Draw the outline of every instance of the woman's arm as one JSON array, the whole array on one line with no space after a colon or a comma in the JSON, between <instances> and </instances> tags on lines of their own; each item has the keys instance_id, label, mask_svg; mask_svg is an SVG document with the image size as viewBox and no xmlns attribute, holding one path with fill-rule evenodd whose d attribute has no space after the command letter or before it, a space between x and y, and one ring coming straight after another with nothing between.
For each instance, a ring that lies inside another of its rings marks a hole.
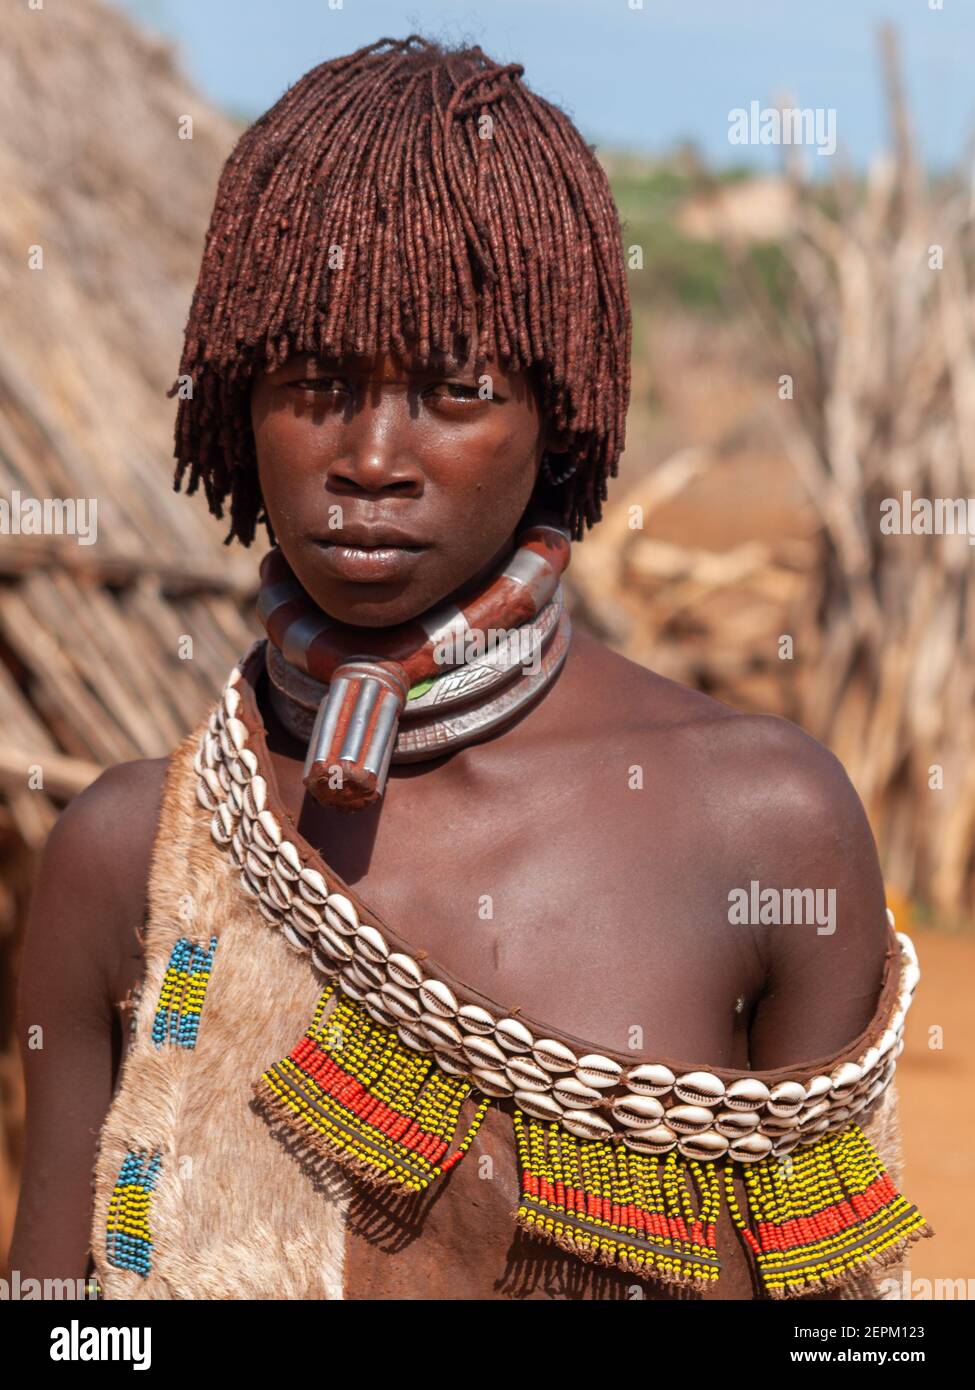
<instances>
[{"instance_id":1,"label":"woman's arm","mask_svg":"<svg viewBox=\"0 0 975 1390\"><path fill-rule=\"evenodd\" d=\"M126 954L131 957L135 930L141 924L165 759L127 763L109 770L68 806L53 829L44 852L27 925L18 990L17 1026L26 1079L27 1115L25 1164L9 1264L24 1278L82 1279L88 1270L93 1168L98 1134L113 1094L113 1012Z\"/></svg>"}]
</instances>

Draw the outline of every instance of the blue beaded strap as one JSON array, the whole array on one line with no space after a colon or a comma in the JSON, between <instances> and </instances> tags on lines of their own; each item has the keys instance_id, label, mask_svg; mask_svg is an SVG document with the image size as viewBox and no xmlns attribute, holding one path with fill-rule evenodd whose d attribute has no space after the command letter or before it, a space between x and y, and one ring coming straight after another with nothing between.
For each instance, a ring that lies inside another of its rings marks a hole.
<instances>
[{"instance_id":1,"label":"blue beaded strap","mask_svg":"<svg viewBox=\"0 0 975 1390\"><path fill-rule=\"evenodd\" d=\"M107 1219L106 1253L108 1262L117 1268L139 1273L144 1279L150 1273L152 1244L148 1219L151 1197L161 1163L161 1152L155 1151L150 1154L144 1150L130 1150L122 1164L109 1204Z\"/></svg>"},{"instance_id":2,"label":"blue beaded strap","mask_svg":"<svg viewBox=\"0 0 975 1390\"><path fill-rule=\"evenodd\" d=\"M162 984L152 1029L152 1043L159 1049L165 1043L192 1049L196 1044L202 1007L212 968L218 937L211 936L208 948L192 943L187 937L180 937L173 947Z\"/></svg>"}]
</instances>

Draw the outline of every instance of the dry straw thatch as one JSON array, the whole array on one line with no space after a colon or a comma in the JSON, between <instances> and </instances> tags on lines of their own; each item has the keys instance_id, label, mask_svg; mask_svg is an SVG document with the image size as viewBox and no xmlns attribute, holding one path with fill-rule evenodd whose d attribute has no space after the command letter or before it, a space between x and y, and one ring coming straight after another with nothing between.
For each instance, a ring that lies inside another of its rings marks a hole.
<instances>
[{"instance_id":1,"label":"dry straw thatch","mask_svg":"<svg viewBox=\"0 0 975 1390\"><path fill-rule=\"evenodd\" d=\"M47 795L27 788L27 765L43 765L47 790L59 796L75 791L103 764L167 751L192 721L247 634L239 600L254 588L254 558L222 547L222 531L201 506L171 492L172 404L167 398L219 168L236 135L232 124L206 106L178 74L170 53L96 0L70 5L10 8L0 55L0 184L0 276L8 329L0 343L0 497L97 499L97 544L81 545L72 536L5 536L0 553L0 784L4 793L4 826L32 846L43 840L53 814ZM180 659L177 638L194 637L193 660ZM193 139L179 139L180 117L193 117ZM43 268L29 269L29 250L42 251Z\"/></svg>"},{"instance_id":2,"label":"dry straw thatch","mask_svg":"<svg viewBox=\"0 0 975 1390\"><path fill-rule=\"evenodd\" d=\"M0 536L0 1095L8 1147L0 1151L0 1250L6 1248L19 1146L20 1072L12 1038L13 957L39 849L61 804L112 762L167 752L197 720L233 661L253 636L247 601L255 589L256 557L222 547L223 531L199 501L171 491L173 402L165 398L178 364L182 332L219 170L237 134L233 125L201 100L179 73L169 49L145 37L101 0L73 0L33 10L23 3L5 7L0 59L0 277L6 329L0 341L0 498L97 498L97 544L82 547L73 536ZM179 120L193 117L193 140L178 139ZM179 638L193 638L193 660L180 660ZM31 247L43 248L43 269L28 268ZM43 789L29 787L29 768L43 770Z\"/></svg>"}]
</instances>

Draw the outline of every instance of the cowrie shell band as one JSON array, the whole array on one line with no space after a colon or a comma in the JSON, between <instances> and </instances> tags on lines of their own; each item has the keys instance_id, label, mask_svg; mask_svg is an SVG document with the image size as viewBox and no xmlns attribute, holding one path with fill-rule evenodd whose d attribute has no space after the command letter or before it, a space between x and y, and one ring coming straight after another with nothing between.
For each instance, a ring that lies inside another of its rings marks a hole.
<instances>
[{"instance_id":1,"label":"cowrie shell band","mask_svg":"<svg viewBox=\"0 0 975 1390\"><path fill-rule=\"evenodd\" d=\"M483 1095L509 1099L536 1119L556 1121L575 1138L615 1139L644 1154L663 1154L677 1147L683 1156L706 1162L725 1157L748 1163L771 1152L782 1156L826 1133L837 1133L877 1101L891 1081L903 1039L904 1019L918 976L916 954L908 936L899 932L900 969L896 1002L886 1028L856 1056L840 1057L829 1069L771 1080L767 1072L725 1079L707 1068L682 1068L638 1057L628 1064L591 1045L569 1043L509 1012L464 998L458 986L428 973L427 965L364 916L328 868L307 846L292 840L274 806L272 773L263 771L247 724L258 718L252 687L235 667L198 743L194 763L197 797L214 842L236 867L241 888L264 920L324 974L417 1052L431 1053L450 1075L466 1076ZM243 665L260 652L257 643Z\"/></svg>"}]
</instances>

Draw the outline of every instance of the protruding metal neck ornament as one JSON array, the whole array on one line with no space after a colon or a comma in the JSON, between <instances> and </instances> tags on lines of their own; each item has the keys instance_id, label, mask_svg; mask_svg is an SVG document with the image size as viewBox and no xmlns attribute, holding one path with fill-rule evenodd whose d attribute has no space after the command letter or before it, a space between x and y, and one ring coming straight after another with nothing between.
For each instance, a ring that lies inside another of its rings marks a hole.
<instances>
[{"instance_id":1,"label":"protruding metal neck ornament","mask_svg":"<svg viewBox=\"0 0 975 1390\"><path fill-rule=\"evenodd\" d=\"M559 580L570 559L570 535L565 529L538 521L525 525L506 564L463 605L445 604L395 628L373 629L342 625L324 613L301 587L280 550L271 550L262 563L258 613L268 635L266 661L274 710L291 733L309 741L303 776L306 788L320 803L354 811L371 805L382 796L391 763L434 758L497 731L554 679L566 655L571 631Z\"/></svg>"}]
</instances>

